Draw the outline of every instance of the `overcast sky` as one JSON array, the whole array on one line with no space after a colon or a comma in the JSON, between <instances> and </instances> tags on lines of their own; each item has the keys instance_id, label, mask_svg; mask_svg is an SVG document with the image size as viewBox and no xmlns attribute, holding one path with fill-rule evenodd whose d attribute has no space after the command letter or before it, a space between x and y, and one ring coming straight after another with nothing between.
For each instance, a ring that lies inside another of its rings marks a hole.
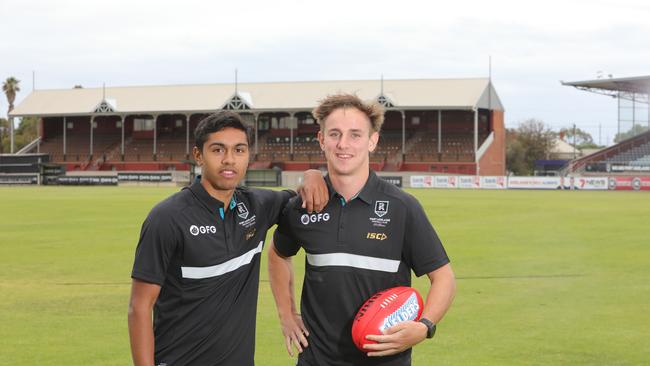
<instances>
[{"instance_id":1,"label":"overcast sky","mask_svg":"<svg viewBox=\"0 0 650 366\"><path fill-rule=\"evenodd\" d=\"M356 1L352 0L300 1L181 1L151 0L73 1L0 0L0 80L13 75L22 81L16 105L32 91L32 71L36 72L36 89L70 88L79 83L85 87L110 86L232 82L237 67L240 82L359 79L432 78L488 77L488 60L491 55L493 82L506 110L506 124L511 127L528 118L539 118L555 129L575 124L590 131L598 143L598 126L602 125L602 142L611 141L616 131L617 105L614 99L561 86L560 80L569 81L596 79L598 71L618 77L650 75L650 7L647 0L532 1ZM3 95L0 102L0 115L6 115L7 102Z\"/></svg>"}]
</instances>

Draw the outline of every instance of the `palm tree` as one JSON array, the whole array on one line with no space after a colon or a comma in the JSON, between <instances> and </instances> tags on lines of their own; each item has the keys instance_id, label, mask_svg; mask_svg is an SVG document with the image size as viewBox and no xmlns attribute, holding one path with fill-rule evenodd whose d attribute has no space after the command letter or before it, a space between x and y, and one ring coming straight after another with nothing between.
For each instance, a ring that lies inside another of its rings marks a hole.
<instances>
[{"instance_id":1,"label":"palm tree","mask_svg":"<svg viewBox=\"0 0 650 366\"><path fill-rule=\"evenodd\" d=\"M3 83L2 89L6 96L9 104L8 110L8 114L14 109L14 103L16 95L20 90L19 83L21 82L12 76L6 79ZM11 152L13 153L14 148L13 133L13 121L8 115L9 127L10 132L11 136Z\"/></svg>"}]
</instances>

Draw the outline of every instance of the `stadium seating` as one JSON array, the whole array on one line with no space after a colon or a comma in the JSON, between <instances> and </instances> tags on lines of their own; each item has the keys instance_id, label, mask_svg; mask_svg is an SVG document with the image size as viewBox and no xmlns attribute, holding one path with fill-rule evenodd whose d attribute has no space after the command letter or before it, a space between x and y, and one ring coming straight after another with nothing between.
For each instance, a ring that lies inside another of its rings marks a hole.
<instances>
[{"instance_id":1,"label":"stadium seating","mask_svg":"<svg viewBox=\"0 0 650 366\"><path fill-rule=\"evenodd\" d=\"M63 145L63 135L56 136L46 139L41 143L40 150L43 152L49 153L51 157L51 161L69 161L71 162L75 161L79 162L87 160L90 155L90 138L88 134L70 134L66 136L66 155L64 160ZM101 156L107 153L116 147L120 147L120 135L108 134L97 134L93 136L93 156Z\"/></svg>"},{"instance_id":2,"label":"stadium seating","mask_svg":"<svg viewBox=\"0 0 650 366\"><path fill-rule=\"evenodd\" d=\"M619 153L605 160L606 163L621 164L625 164L633 166L637 166L650 165L650 141L645 143L637 146L625 151Z\"/></svg>"},{"instance_id":3,"label":"stadium seating","mask_svg":"<svg viewBox=\"0 0 650 366\"><path fill-rule=\"evenodd\" d=\"M609 170L608 166L650 167L650 131L638 135L590 155L584 156L569 163L565 169L563 169L562 174L570 173L579 174L594 172L603 172ZM610 172L617 172L619 171L611 168Z\"/></svg>"},{"instance_id":4,"label":"stadium seating","mask_svg":"<svg viewBox=\"0 0 650 366\"><path fill-rule=\"evenodd\" d=\"M404 138L405 145L403 154L402 146L403 138L401 129L391 129L382 131L377 149L369 156L374 168L396 171L406 168L424 166L427 171L444 171L448 169L460 172L465 168L458 167L454 168L454 164L474 164L474 142L472 134L456 131L443 133L439 148L437 131L429 129L413 129L406 131ZM258 152L251 155L251 167L269 167L282 163L292 162L289 166L304 166L297 163L305 163L309 166L324 166L325 159L316 137L315 125L307 128L293 130L293 152L290 129L275 129L259 132L257 149L252 145L251 152ZM162 129L156 140L156 154L153 153L153 140L151 136L136 136L128 134L125 139L125 148L124 163L179 163L191 158L191 154L187 155L186 137L184 133ZM66 162L79 162L79 169L98 169L121 162L121 134L95 134L93 159L89 161L89 135L85 133L72 133L67 135L67 149ZM50 153L52 161L63 162L63 136L54 136L43 141L40 151ZM482 133L479 137L479 145L485 140L486 136ZM439 167L428 163L445 164Z\"/></svg>"}]
</instances>

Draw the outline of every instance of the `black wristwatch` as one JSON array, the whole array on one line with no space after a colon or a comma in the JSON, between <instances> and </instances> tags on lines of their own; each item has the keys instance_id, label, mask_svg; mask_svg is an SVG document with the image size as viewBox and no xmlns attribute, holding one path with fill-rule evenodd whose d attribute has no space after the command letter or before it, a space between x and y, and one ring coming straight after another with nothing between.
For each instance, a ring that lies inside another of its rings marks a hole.
<instances>
[{"instance_id":1,"label":"black wristwatch","mask_svg":"<svg viewBox=\"0 0 650 366\"><path fill-rule=\"evenodd\" d=\"M435 324L431 321L430 320L425 318L423 318L419 319L419 323L420 322L427 326L428 330L427 329L427 334L426 338L433 338L434 334L435 336L436 328L436 324Z\"/></svg>"}]
</instances>

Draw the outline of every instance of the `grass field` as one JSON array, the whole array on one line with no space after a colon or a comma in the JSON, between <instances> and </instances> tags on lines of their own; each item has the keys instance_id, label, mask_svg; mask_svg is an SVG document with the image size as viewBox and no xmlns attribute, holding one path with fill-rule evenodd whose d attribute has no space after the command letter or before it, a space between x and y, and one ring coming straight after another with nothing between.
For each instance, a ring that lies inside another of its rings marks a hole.
<instances>
[{"instance_id":1,"label":"grass field","mask_svg":"<svg viewBox=\"0 0 650 366\"><path fill-rule=\"evenodd\" d=\"M413 190L423 205L448 250L457 278L458 291L454 304L439 328L435 339L415 347L413 365L650 365L650 194L639 192L616 192ZM140 188L0 187L0 365L130 365L126 317L132 259L141 223L151 206L173 192L174 188ZM256 360L258 365L294 365L285 352L268 283L264 256L259 301ZM302 257L295 260L297 277L302 278ZM427 285L422 277L413 283L423 291Z\"/></svg>"}]
</instances>

